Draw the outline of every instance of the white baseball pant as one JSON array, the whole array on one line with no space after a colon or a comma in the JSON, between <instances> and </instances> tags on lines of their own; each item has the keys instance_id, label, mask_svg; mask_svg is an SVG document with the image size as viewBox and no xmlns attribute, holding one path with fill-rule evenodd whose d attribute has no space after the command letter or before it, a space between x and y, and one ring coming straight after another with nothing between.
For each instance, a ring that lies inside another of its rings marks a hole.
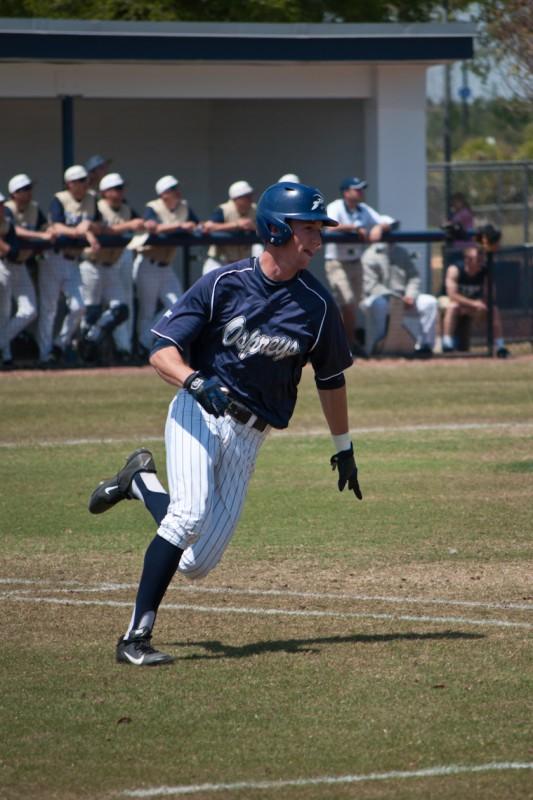
<instances>
[{"instance_id":1,"label":"white baseball pant","mask_svg":"<svg viewBox=\"0 0 533 800\"><path fill-rule=\"evenodd\" d=\"M10 345L13 339L37 317L37 307L35 290L30 276L25 264L16 264L0 261L0 350L5 360L10 360L12 356ZM16 309L15 315L11 315L13 299L15 301Z\"/></svg>"},{"instance_id":2,"label":"white baseball pant","mask_svg":"<svg viewBox=\"0 0 533 800\"><path fill-rule=\"evenodd\" d=\"M82 280L82 294L85 305L107 305L121 303L125 302L123 294L118 265L104 266L85 260L80 263L80 272Z\"/></svg>"},{"instance_id":3,"label":"white baseball pant","mask_svg":"<svg viewBox=\"0 0 533 800\"><path fill-rule=\"evenodd\" d=\"M205 577L219 562L232 537L242 510L249 482L254 470L258 452L270 429L260 432L251 427L240 424L227 415L217 418L207 413L187 391L180 391L170 403L165 432L165 437L170 501L167 513L158 530L158 534L184 551L177 570L186 577L193 580Z\"/></svg>"},{"instance_id":4,"label":"white baseball pant","mask_svg":"<svg viewBox=\"0 0 533 800\"><path fill-rule=\"evenodd\" d=\"M131 250L124 248L119 258L117 263L124 301L128 308L128 319L113 330L113 336L117 349L123 352L131 353L132 348L134 311L133 302L133 254Z\"/></svg>"},{"instance_id":5,"label":"white baseball pant","mask_svg":"<svg viewBox=\"0 0 533 800\"><path fill-rule=\"evenodd\" d=\"M138 307L137 334L139 342L147 349L151 348L153 337L151 329L161 314L156 314L158 300L162 303L165 311L177 302L182 293L181 285L171 265L161 267L140 253L135 259L133 272L137 295Z\"/></svg>"},{"instance_id":6,"label":"white baseball pant","mask_svg":"<svg viewBox=\"0 0 533 800\"><path fill-rule=\"evenodd\" d=\"M39 311L38 334L40 357L44 361L51 353L53 342L53 329L58 306L58 302L61 292L65 295L68 311L55 342L63 350L71 341L80 323L84 313L84 305L81 290L81 276L78 262L64 258L61 253L48 252L39 265L38 276L40 310Z\"/></svg>"},{"instance_id":7,"label":"white baseball pant","mask_svg":"<svg viewBox=\"0 0 533 800\"><path fill-rule=\"evenodd\" d=\"M415 338L417 347L427 344L433 349L435 344L435 338L437 311L437 302L434 296L426 294L418 294L415 301L414 314L407 312L405 321ZM387 319L389 311L389 299L387 295L377 295L366 298L360 305L365 314L365 334L366 350L370 355L375 344L383 338L386 334Z\"/></svg>"}]
</instances>

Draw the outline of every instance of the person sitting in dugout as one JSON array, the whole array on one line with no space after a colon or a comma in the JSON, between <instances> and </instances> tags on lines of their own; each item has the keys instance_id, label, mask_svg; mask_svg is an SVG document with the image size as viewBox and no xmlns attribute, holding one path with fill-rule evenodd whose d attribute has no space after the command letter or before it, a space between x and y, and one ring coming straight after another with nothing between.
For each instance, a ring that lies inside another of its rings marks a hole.
<instances>
[{"instance_id":1,"label":"person sitting in dugout","mask_svg":"<svg viewBox=\"0 0 533 800\"><path fill-rule=\"evenodd\" d=\"M439 306L444 312L442 346L443 352L451 352L457 348L456 334L460 319L466 317L476 321L485 319L488 307L487 269L484 260L484 256L478 243L470 243L464 251L464 264L451 264L447 269L445 277L445 285L446 295L439 299ZM505 345L502 326L501 317L498 307L494 304L493 311L493 332L496 349L496 355L501 358L509 357L509 351Z\"/></svg>"}]
</instances>

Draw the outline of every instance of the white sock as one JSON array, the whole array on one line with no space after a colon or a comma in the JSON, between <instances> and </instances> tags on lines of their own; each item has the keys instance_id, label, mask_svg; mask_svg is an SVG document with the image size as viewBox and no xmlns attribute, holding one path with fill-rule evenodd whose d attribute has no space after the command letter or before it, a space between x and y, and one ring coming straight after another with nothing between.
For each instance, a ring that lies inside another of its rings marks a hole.
<instances>
[{"instance_id":1,"label":"white sock","mask_svg":"<svg viewBox=\"0 0 533 800\"><path fill-rule=\"evenodd\" d=\"M150 472L142 471L138 473L137 472L131 483L130 491L133 497L140 500L143 500L143 495L139 487L136 483L136 478L140 476L145 486L149 491L153 492L166 494L166 491L158 479L157 474Z\"/></svg>"},{"instance_id":2,"label":"white sock","mask_svg":"<svg viewBox=\"0 0 533 800\"><path fill-rule=\"evenodd\" d=\"M448 335L443 335L442 340L442 345L446 347L452 347L453 349L454 344L453 337L452 337Z\"/></svg>"},{"instance_id":3,"label":"white sock","mask_svg":"<svg viewBox=\"0 0 533 800\"><path fill-rule=\"evenodd\" d=\"M501 338L496 338L495 343L496 348L499 349L504 348L505 346L503 337L499 337Z\"/></svg>"}]
</instances>

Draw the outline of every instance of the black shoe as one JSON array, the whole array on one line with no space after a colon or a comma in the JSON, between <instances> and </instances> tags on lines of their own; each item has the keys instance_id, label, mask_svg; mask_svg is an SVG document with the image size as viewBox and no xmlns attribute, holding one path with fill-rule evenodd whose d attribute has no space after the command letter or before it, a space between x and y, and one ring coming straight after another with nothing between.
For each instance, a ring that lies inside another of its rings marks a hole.
<instances>
[{"instance_id":1,"label":"black shoe","mask_svg":"<svg viewBox=\"0 0 533 800\"><path fill-rule=\"evenodd\" d=\"M172 663L175 659L171 656L156 650L151 645L151 631L147 626L131 632L127 641L122 637L119 639L116 647L116 660L118 663L131 664L137 666L153 666Z\"/></svg>"},{"instance_id":2,"label":"black shoe","mask_svg":"<svg viewBox=\"0 0 533 800\"><path fill-rule=\"evenodd\" d=\"M15 363L13 359L11 358L7 358L9 359L4 359L2 362L2 370L6 371L10 371L14 369L15 367Z\"/></svg>"},{"instance_id":3,"label":"black shoe","mask_svg":"<svg viewBox=\"0 0 533 800\"><path fill-rule=\"evenodd\" d=\"M90 498L88 507L90 512L94 514L103 513L122 500L131 498L129 491L134 475L140 471L156 473L156 466L151 452L143 447L132 453L127 459L125 465L114 477L102 481L93 492Z\"/></svg>"},{"instance_id":4,"label":"black shoe","mask_svg":"<svg viewBox=\"0 0 533 800\"><path fill-rule=\"evenodd\" d=\"M442 347L442 352L445 353L449 353L454 352L455 348L454 346L447 345L443 344Z\"/></svg>"},{"instance_id":5,"label":"black shoe","mask_svg":"<svg viewBox=\"0 0 533 800\"><path fill-rule=\"evenodd\" d=\"M431 358L433 355L433 350L429 344L423 344L414 350L414 356L418 358Z\"/></svg>"},{"instance_id":6,"label":"black shoe","mask_svg":"<svg viewBox=\"0 0 533 800\"><path fill-rule=\"evenodd\" d=\"M124 350L116 350L114 358L114 364L117 366L130 366L134 364L134 359L132 353Z\"/></svg>"},{"instance_id":7,"label":"black shoe","mask_svg":"<svg viewBox=\"0 0 533 800\"><path fill-rule=\"evenodd\" d=\"M51 352L43 359L39 360L38 365L39 369L54 369L63 366L63 353L62 349L58 345L54 345Z\"/></svg>"},{"instance_id":8,"label":"black shoe","mask_svg":"<svg viewBox=\"0 0 533 800\"><path fill-rule=\"evenodd\" d=\"M510 351L505 347L499 347L496 352L496 356L503 359L508 358L510 355Z\"/></svg>"},{"instance_id":9,"label":"black shoe","mask_svg":"<svg viewBox=\"0 0 533 800\"><path fill-rule=\"evenodd\" d=\"M149 363L150 350L144 347L142 344L138 343L136 350L136 363L140 366L145 365Z\"/></svg>"},{"instance_id":10,"label":"black shoe","mask_svg":"<svg viewBox=\"0 0 533 800\"><path fill-rule=\"evenodd\" d=\"M351 346L351 353L354 358L359 358L368 359L368 355L365 350L363 346L356 341L354 341Z\"/></svg>"},{"instance_id":11,"label":"black shoe","mask_svg":"<svg viewBox=\"0 0 533 800\"><path fill-rule=\"evenodd\" d=\"M78 341L78 352L84 362L90 363L92 364L97 361L99 354L99 348L96 342L91 341L84 337Z\"/></svg>"}]
</instances>

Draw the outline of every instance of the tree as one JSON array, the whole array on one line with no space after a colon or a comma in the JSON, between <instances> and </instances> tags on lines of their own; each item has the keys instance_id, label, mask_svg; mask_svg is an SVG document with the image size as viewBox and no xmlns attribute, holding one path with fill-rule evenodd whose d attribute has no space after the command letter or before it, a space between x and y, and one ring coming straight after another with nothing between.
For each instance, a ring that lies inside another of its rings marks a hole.
<instances>
[{"instance_id":1,"label":"tree","mask_svg":"<svg viewBox=\"0 0 533 800\"><path fill-rule=\"evenodd\" d=\"M504 77L509 88L515 96L532 101L533 97L533 3L529 0L482 0L474 5L474 16L480 24L480 52L475 65L481 75L488 77L496 64L499 71Z\"/></svg>"},{"instance_id":2,"label":"tree","mask_svg":"<svg viewBox=\"0 0 533 800\"><path fill-rule=\"evenodd\" d=\"M403 22L426 21L434 17L441 4L432 0L397 0L393 2L381 0L197 0L193 3L186 0L0 0L0 17L46 17L50 18L161 21L264 22L279 23L320 22L362 23L396 21ZM454 6L464 8L469 4L466 0L454 0Z\"/></svg>"}]
</instances>

